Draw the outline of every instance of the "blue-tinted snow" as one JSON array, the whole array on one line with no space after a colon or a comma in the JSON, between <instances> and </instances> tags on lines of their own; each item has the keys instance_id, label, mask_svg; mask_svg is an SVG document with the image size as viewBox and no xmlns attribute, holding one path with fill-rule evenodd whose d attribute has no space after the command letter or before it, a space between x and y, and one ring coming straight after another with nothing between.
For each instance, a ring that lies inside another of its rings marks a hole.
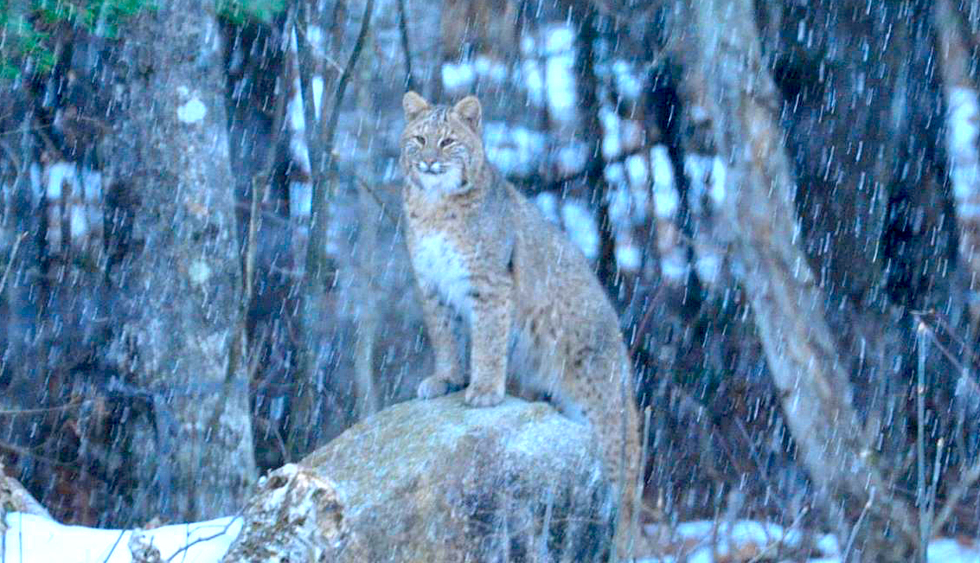
<instances>
[{"instance_id":1,"label":"blue-tinted snow","mask_svg":"<svg viewBox=\"0 0 980 563\"><path fill-rule=\"evenodd\" d=\"M502 122L486 122L484 126L484 144L487 157L505 176L514 175L527 175L537 170L541 156L545 153L546 137L544 133L523 127L511 127Z\"/></svg>"}]
</instances>

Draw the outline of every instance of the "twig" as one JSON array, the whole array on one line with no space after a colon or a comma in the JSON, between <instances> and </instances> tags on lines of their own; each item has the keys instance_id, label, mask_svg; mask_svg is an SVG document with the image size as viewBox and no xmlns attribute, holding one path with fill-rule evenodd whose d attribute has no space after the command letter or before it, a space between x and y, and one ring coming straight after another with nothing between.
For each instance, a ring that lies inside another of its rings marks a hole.
<instances>
[{"instance_id":1,"label":"twig","mask_svg":"<svg viewBox=\"0 0 980 563\"><path fill-rule=\"evenodd\" d=\"M970 347L963 338L958 335L945 316L935 311L911 311L911 314L919 321L925 324L933 340L951 363L962 369L966 367L958 360L953 355L938 339L935 331L926 321L926 317L933 321L939 327L966 353L970 356L967 364L971 363L976 356L976 353L970 351Z\"/></svg>"},{"instance_id":2,"label":"twig","mask_svg":"<svg viewBox=\"0 0 980 563\"><path fill-rule=\"evenodd\" d=\"M845 549L840 560L844 562L848 561L848 557L853 547L854 542L857 536L857 533L863 522L873 503L876 490L873 486L870 491L869 497L863 508L858 520L852 529Z\"/></svg>"},{"instance_id":3,"label":"twig","mask_svg":"<svg viewBox=\"0 0 980 563\"><path fill-rule=\"evenodd\" d=\"M648 323L655 307L656 301L666 284L661 283L649 299L647 308L639 323L634 330L633 341L631 348L630 346L629 354L631 358L635 358L638 351Z\"/></svg>"},{"instance_id":4,"label":"twig","mask_svg":"<svg viewBox=\"0 0 980 563\"><path fill-rule=\"evenodd\" d=\"M957 504L971 487L980 479L980 461L977 461L967 472L956 485L954 489L947 495L946 502L933 522L931 532L933 535L939 532L951 515Z\"/></svg>"},{"instance_id":5,"label":"twig","mask_svg":"<svg viewBox=\"0 0 980 563\"><path fill-rule=\"evenodd\" d=\"M175 551L167 560L169 562L173 561L178 555L186 551L191 547L199 543L201 543L215 539L227 534L231 526L241 517L242 517L240 512L239 514L231 518L221 531L209 536L199 538L187 543L183 546Z\"/></svg>"},{"instance_id":6,"label":"twig","mask_svg":"<svg viewBox=\"0 0 980 563\"><path fill-rule=\"evenodd\" d=\"M927 530L931 531L932 525L931 525L935 515L935 510L936 498L942 463L942 456L945 443L944 438L939 438L937 442L937 448L932 478L927 499L929 508L928 515L928 523ZM927 540L933 536L930 532L929 538Z\"/></svg>"},{"instance_id":7,"label":"twig","mask_svg":"<svg viewBox=\"0 0 980 563\"><path fill-rule=\"evenodd\" d=\"M9 451L18 455L30 457L34 460L43 462L54 467L61 467L65 468L78 469L77 464L62 461L35 453L26 448L2 442L0 442L0 449Z\"/></svg>"},{"instance_id":8,"label":"twig","mask_svg":"<svg viewBox=\"0 0 980 563\"><path fill-rule=\"evenodd\" d=\"M407 90L416 90L412 73L411 60L411 53L407 25L407 18L405 6L405 0L397 0L397 4L399 15L399 29L401 37L402 48L405 60L405 74L406 72L405 86Z\"/></svg>"},{"instance_id":9,"label":"twig","mask_svg":"<svg viewBox=\"0 0 980 563\"><path fill-rule=\"evenodd\" d=\"M528 178L512 177L508 177L507 180L516 185L526 187L537 184L539 192L556 191L560 189L564 183L574 181L586 177L590 169L587 165L583 169L562 177L550 179L546 181L541 186L535 177ZM645 154L651 148L645 145L632 150L624 152L607 159L600 157L604 167L614 164L625 162L630 157Z\"/></svg>"},{"instance_id":10,"label":"twig","mask_svg":"<svg viewBox=\"0 0 980 563\"><path fill-rule=\"evenodd\" d=\"M399 222L399 218L393 214L391 212L387 203L385 203L377 193L373 186L358 176L355 176L355 180L362 189L372 197L380 208L383 215L393 224L397 225Z\"/></svg>"},{"instance_id":11,"label":"twig","mask_svg":"<svg viewBox=\"0 0 980 563\"><path fill-rule=\"evenodd\" d=\"M40 408L24 409L0 409L0 416L6 415L11 416L34 414L44 414L77 408L96 402L92 400L86 400L58 406Z\"/></svg>"},{"instance_id":12,"label":"twig","mask_svg":"<svg viewBox=\"0 0 980 563\"><path fill-rule=\"evenodd\" d=\"M799 512L789 527L785 529L779 541L769 541L764 549L746 563L758 563L764 559L768 558L769 553L775 550L778 546L783 545L793 530L798 526L802 519L808 512L808 507L804 506ZM770 536L767 529L767 539L772 540Z\"/></svg>"},{"instance_id":13,"label":"twig","mask_svg":"<svg viewBox=\"0 0 980 563\"><path fill-rule=\"evenodd\" d=\"M363 48L370 25L371 18L373 13L374 0L367 0L365 6L360 29L350 56L344 69L339 79L334 97L334 107L329 121L324 131L325 137L324 153L327 159L326 169L329 174L332 164L335 133L342 103L346 88Z\"/></svg>"},{"instance_id":14,"label":"twig","mask_svg":"<svg viewBox=\"0 0 980 563\"><path fill-rule=\"evenodd\" d=\"M958 335L956 330L950 324L945 315L933 309L922 311L911 311L912 315L919 319L927 316L935 320L937 326L941 327L964 351L969 351L970 347L964 339ZM971 357L976 356L972 352Z\"/></svg>"},{"instance_id":15,"label":"twig","mask_svg":"<svg viewBox=\"0 0 980 563\"><path fill-rule=\"evenodd\" d=\"M916 441L917 475L916 498L919 510L920 545L917 551L917 560L921 563L926 563L924 547L927 543L929 528L928 524L929 518L926 496L927 496L927 486L925 474L924 426L925 422L924 410L926 349L927 343L926 335L928 330L924 322L918 321L916 329L917 356L916 411L917 426Z\"/></svg>"},{"instance_id":16,"label":"twig","mask_svg":"<svg viewBox=\"0 0 980 563\"><path fill-rule=\"evenodd\" d=\"M29 233L25 232L19 235L16 240L11 251L3 276L0 279L0 295L4 292L7 280L17 253L20 246L23 240L27 235Z\"/></svg>"},{"instance_id":17,"label":"twig","mask_svg":"<svg viewBox=\"0 0 980 563\"><path fill-rule=\"evenodd\" d=\"M112 555L119 544L122 538L128 530L121 530L116 540L111 547L104 560L103 559L103 563L108 563Z\"/></svg>"}]
</instances>

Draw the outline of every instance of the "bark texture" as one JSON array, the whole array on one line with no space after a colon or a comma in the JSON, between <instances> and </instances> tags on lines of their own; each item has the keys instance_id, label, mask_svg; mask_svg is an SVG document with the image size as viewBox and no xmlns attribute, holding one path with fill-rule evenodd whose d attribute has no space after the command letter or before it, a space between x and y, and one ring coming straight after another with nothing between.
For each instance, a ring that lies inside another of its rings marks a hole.
<instances>
[{"instance_id":1,"label":"bark texture","mask_svg":"<svg viewBox=\"0 0 980 563\"><path fill-rule=\"evenodd\" d=\"M796 186L775 115L778 97L772 79L761 57L758 34L753 18L752 4L747 0L714 0L689 4L697 32L698 59L706 77L716 145L730 160L721 219L734 237L730 259L750 302L754 318L787 421L799 448L799 455L812 480L830 502L830 516L844 538L854 537L853 551L844 556L863 561L907 561L918 546L914 516L903 502L893 497L892 487L874 461L873 450L852 403L848 378L837 355L834 339L824 316L825 297L797 241L799 230L793 203ZM858 527L858 514L866 513L865 522Z\"/></svg>"},{"instance_id":2,"label":"bark texture","mask_svg":"<svg viewBox=\"0 0 980 563\"><path fill-rule=\"evenodd\" d=\"M121 377L120 386L144 403L146 416L130 418L128 446L140 453L132 458L139 479L134 497L136 519L198 519L234 512L255 475L246 372L242 367L240 311L241 277L238 246L235 235L234 184L230 170L219 31L211 4L184 0L159 3L157 9L143 11L135 18L116 65L116 114L103 153L111 169L110 210L115 229L126 231L132 243L122 263L108 273L120 294L109 358Z\"/></svg>"},{"instance_id":3,"label":"bark texture","mask_svg":"<svg viewBox=\"0 0 980 563\"><path fill-rule=\"evenodd\" d=\"M949 173L954 198L959 240L958 251L969 276L968 304L974 331L980 326L980 146L977 141L980 130L980 103L970 68L972 64L969 45L960 31L960 19L949 0L937 0L934 10L934 24L936 32L947 115L946 142L949 160Z\"/></svg>"}]
</instances>

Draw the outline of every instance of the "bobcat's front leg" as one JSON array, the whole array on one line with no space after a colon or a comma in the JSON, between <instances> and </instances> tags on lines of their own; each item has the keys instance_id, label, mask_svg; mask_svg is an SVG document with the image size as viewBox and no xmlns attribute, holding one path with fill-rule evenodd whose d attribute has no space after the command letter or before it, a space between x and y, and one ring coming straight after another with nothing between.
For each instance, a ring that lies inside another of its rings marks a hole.
<instances>
[{"instance_id":1,"label":"bobcat's front leg","mask_svg":"<svg viewBox=\"0 0 980 563\"><path fill-rule=\"evenodd\" d=\"M422 286L422 302L424 322L433 347L435 358L435 374L422 380L417 390L417 397L424 399L435 398L446 394L455 388L461 388L465 381L459 361L457 347L452 328L453 311L449 306L441 301L435 289Z\"/></svg>"},{"instance_id":2,"label":"bobcat's front leg","mask_svg":"<svg viewBox=\"0 0 980 563\"><path fill-rule=\"evenodd\" d=\"M468 405L476 407L485 407L497 405L504 399L509 335L513 305L513 283L509 277L501 276L476 289L473 300L471 323L471 367L470 382L466 389L465 400Z\"/></svg>"}]
</instances>

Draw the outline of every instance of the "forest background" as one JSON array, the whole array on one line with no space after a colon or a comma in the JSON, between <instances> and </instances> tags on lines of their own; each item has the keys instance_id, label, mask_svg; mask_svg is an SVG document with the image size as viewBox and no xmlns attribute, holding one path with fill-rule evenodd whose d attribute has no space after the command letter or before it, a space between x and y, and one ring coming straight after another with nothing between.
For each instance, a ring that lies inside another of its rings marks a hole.
<instances>
[{"instance_id":1,"label":"forest background","mask_svg":"<svg viewBox=\"0 0 980 563\"><path fill-rule=\"evenodd\" d=\"M443 103L475 92L484 104L488 157L585 251L616 306L634 364L638 400L648 411L645 501L653 517L668 522L725 514L833 530L870 561L905 561L933 533L979 535L977 334L980 327L980 115L977 85L980 7L976 1L524 0L306 0L284 1L8 0L0 3L0 462L63 522L118 527L202 519L234 512L259 474L304 456L371 412L408 398L432 366L401 234L397 158L401 94L410 88Z\"/></svg>"}]
</instances>

